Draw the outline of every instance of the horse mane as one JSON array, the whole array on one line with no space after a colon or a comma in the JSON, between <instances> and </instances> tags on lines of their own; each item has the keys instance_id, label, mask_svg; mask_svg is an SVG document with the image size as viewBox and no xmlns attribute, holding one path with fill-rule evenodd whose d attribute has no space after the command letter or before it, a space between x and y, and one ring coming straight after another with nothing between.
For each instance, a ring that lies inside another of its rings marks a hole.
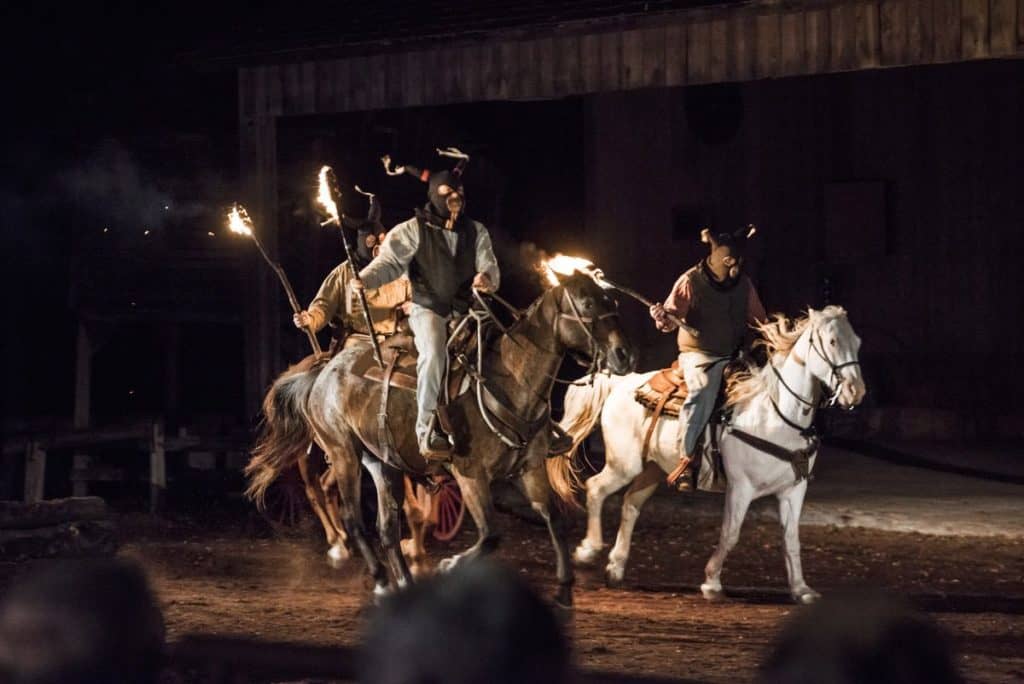
<instances>
[{"instance_id":1,"label":"horse mane","mask_svg":"<svg viewBox=\"0 0 1024 684\"><path fill-rule=\"evenodd\" d=\"M819 312L808 311L805 315L794 320L780 313L772 314L769 320L756 326L761 337L754 342L754 348L761 347L765 349L768 360L765 365L757 369L742 371L729 377L726 386L726 407L739 408L761 393L765 393L774 400L778 400L778 378L771 366L780 367L813 320L828 320L842 316L846 316L847 312L841 306L829 305Z\"/></svg>"}]
</instances>

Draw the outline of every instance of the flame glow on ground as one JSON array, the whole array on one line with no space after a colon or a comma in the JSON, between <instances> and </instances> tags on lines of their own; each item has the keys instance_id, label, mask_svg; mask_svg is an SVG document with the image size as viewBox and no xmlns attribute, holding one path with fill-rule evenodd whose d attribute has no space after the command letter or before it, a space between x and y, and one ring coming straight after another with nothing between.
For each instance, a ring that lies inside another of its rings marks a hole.
<instances>
[{"instance_id":1,"label":"flame glow on ground","mask_svg":"<svg viewBox=\"0 0 1024 684\"><path fill-rule=\"evenodd\" d=\"M332 196L328 180L328 174L331 170L331 167L324 165L319 172L317 201L322 205L329 216L335 222L340 222L338 208Z\"/></svg>"},{"instance_id":2,"label":"flame glow on ground","mask_svg":"<svg viewBox=\"0 0 1024 684\"><path fill-rule=\"evenodd\" d=\"M559 282L556 274L567 276L571 276L575 271L579 271L590 274L594 271L594 266L592 262L584 258L558 254L550 258L546 259L541 262L541 269L549 284L553 286L558 286Z\"/></svg>"}]
</instances>

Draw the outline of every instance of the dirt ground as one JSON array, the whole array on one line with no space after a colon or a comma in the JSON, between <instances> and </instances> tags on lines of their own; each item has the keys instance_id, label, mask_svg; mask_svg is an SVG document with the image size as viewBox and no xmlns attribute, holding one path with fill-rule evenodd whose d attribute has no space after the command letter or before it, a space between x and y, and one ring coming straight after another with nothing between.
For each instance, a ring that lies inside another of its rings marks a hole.
<instances>
[{"instance_id":1,"label":"dirt ground","mask_svg":"<svg viewBox=\"0 0 1024 684\"><path fill-rule=\"evenodd\" d=\"M766 521L749 521L736 551L729 558L722 578L727 587L739 588L736 596L717 604L706 603L697 592L704 564L717 538L717 519L663 506L639 522L624 588L606 589L601 568L579 570L572 635L578 663L587 668L722 682L749 681L784 619L797 608L784 600L784 571L777 525ZM140 516L123 520L123 555L139 560L149 572L163 604L171 638L194 632L330 645L358 643L370 597L361 565L353 561L340 571L327 568L313 528L304 535L268 535L253 524L200 522L178 518L156 520ZM959 661L970 682L1024 681L1024 541L986 537L939 537L848 528L803 527L803 562L809 583L823 593L868 588L885 590L918 603L953 634L959 653ZM499 516L505 534L497 556L518 569L541 591L550 594L553 587L552 553L544 529L506 511ZM471 522L452 543L431 545L433 561L466 547L473 535ZM571 538L574 545L582 535L582 519L575 520Z\"/></svg>"}]
</instances>

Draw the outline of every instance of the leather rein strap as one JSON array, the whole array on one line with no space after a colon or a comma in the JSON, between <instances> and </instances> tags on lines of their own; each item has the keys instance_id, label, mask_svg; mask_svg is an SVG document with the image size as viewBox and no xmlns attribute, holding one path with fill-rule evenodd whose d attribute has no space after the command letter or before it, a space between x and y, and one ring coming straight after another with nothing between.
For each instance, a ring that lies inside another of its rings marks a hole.
<instances>
[{"instance_id":1,"label":"leather rein strap","mask_svg":"<svg viewBox=\"0 0 1024 684\"><path fill-rule=\"evenodd\" d=\"M737 428L731 426L726 429L739 440L756 449L788 463L792 466L797 482L806 479L810 479L810 460L817 452L820 445L820 441L816 434L808 437L808 444L804 449L790 450L777 444Z\"/></svg>"}]
</instances>

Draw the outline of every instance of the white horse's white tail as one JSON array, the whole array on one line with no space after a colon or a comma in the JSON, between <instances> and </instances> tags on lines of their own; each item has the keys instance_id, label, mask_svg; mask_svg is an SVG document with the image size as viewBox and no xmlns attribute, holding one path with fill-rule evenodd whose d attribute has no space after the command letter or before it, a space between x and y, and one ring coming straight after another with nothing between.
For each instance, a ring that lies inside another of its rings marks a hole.
<instances>
[{"instance_id":1,"label":"white horse's white tail","mask_svg":"<svg viewBox=\"0 0 1024 684\"><path fill-rule=\"evenodd\" d=\"M558 425L572 438L573 443L570 451L548 459L546 463L549 480L553 488L563 501L574 501L574 494L582 489L582 482L579 477L579 467L575 462L575 455L579 446L598 424L604 403L614 388L625 376L614 376L603 373L597 373L580 379L580 384L569 387L564 400L564 414Z\"/></svg>"}]
</instances>

